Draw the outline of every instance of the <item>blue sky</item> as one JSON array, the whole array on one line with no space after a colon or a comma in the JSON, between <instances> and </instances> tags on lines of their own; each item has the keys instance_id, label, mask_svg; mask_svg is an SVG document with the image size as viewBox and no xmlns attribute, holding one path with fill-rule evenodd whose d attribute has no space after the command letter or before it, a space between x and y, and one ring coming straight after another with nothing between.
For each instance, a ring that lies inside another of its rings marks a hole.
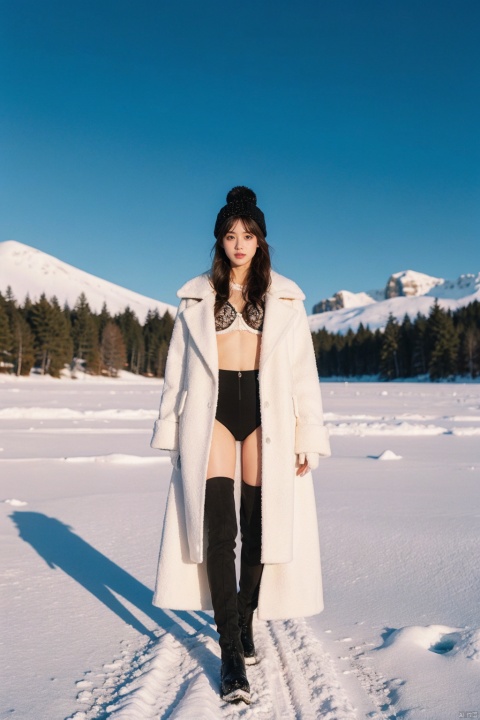
<instances>
[{"instance_id":1,"label":"blue sky","mask_svg":"<svg viewBox=\"0 0 480 720\"><path fill-rule=\"evenodd\" d=\"M186 279L209 268L215 218L229 188L240 183L254 188L266 217L274 269L293 278L304 289L309 313L314 302L342 288L357 291L383 286L391 273L409 268L447 278L480 270L478 245L480 222L480 56L478 37L480 6L477 0L336 0L257 2L130 0L9 0L0 3L1 110L0 240L14 239L48 252L71 264L152 297L177 304L176 290Z\"/></svg>"}]
</instances>

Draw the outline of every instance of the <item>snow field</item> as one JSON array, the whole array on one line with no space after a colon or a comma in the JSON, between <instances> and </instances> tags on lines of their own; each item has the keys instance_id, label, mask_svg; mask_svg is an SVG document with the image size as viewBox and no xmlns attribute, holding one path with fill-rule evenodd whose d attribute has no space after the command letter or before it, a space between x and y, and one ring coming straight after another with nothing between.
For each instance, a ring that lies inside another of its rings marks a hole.
<instances>
[{"instance_id":1,"label":"snow field","mask_svg":"<svg viewBox=\"0 0 480 720\"><path fill-rule=\"evenodd\" d=\"M3 701L0 717L26 720L192 718L306 718L390 720L449 720L463 712L480 711L479 547L480 483L480 388L475 385L455 385L323 383L325 414L331 430L333 457L322 462L315 474L326 610L311 619L254 624L260 663L247 669L252 689L252 705L228 706L218 698L219 650L210 613L164 612L150 605L170 468L168 456L149 449L152 421L158 408L161 383L142 380L56 381L46 378L0 380L0 531L3 547L0 588L8 619L2 630ZM410 432L373 431L380 425L391 428L408 424ZM47 415L29 416L28 408L45 409ZM425 426L442 430L425 434ZM335 431L346 425L352 432Z\"/></svg>"},{"instance_id":2,"label":"snow field","mask_svg":"<svg viewBox=\"0 0 480 720\"><path fill-rule=\"evenodd\" d=\"M89 720L105 713L113 720L152 720L165 717L192 720L214 720L219 717L232 718L299 718L311 720L321 717L331 720L340 716L346 720L356 716L338 680L330 657L324 651L304 621L257 623L255 629L259 659L259 664L246 668L252 688L252 704L233 706L218 699L218 682L220 655L211 618L203 619L199 613L181 613L189 616L194 625L202 624L198 630L180 618L181 630L156 632L157 638L131 658L126 652L121 659L106 666L103 683L94 688L92 681L79 681L76 686L82 688L77 698L87 708L73 714L69 720Z\"/></svg>"}]
</instances>

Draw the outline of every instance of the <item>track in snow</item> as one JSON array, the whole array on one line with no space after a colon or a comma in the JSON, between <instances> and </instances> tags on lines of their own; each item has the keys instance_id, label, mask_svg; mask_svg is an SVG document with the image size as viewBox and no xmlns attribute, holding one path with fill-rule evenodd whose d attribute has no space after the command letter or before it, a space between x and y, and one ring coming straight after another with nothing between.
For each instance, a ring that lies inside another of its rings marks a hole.
<instances>
[{"instance_id":1,"label":"track in snow","mask_svg":"<svg viewBox=\"0 0 480 720\"><path fill-rule=\"evenodd\" d=\"M121 657L103 667L103 672L97 675L89 673L77 683L80 709L67 720L214 720L221 718L280 720L355 720L357 716L338 680L331 658L303 620L295 620L268 622L255 621L254 629L259 660L258 665L246 667L251 689L252 705L224 703L219 697L220 652L211 617L204 613L170 613L174 622L169 630L156 630L157 638L135 653L124 650Z\"/></svg>"}]
</instances>

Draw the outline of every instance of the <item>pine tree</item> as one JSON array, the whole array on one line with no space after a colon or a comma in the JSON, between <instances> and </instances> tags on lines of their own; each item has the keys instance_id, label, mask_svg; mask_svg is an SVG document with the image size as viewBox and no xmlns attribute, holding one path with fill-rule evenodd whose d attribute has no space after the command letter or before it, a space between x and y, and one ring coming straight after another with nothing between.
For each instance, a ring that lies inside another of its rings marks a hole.
<instances>
[{"instance_id":1,"label":"pine tree","mask_svg":"<svg viewBox=\"0 0 480 720\"><path fill-rule=\"evenodd\" d=\"M156 360L157 374L156 372L157 377L164 377L167 357L168 351L168 345L166 341L162 340L158 347L157 362Z\"/></svg>"},{"instance_id":2,"label":"pine tree","mask_svg":"<svg viewBox=\"0 0 480 720\"><path fill-rule=\"evenodd\" d=\"M476 301L467 306L459 309L454 314L453 319L460 344L459 351L459 372L464 375L468 375L472 378L477 377L480 373L480 302Z\"/></svg>"},{"instance_id":3,"label":"pine tree","mask_svg":"<svg viewBox=\"0 0 480 720\"><path fill-rule=\"evenodd\" d=\"M164 373L165 360L164 356L165 352L165 346L168 347L173 329L174 319L167 310L161 318L157 309L148 312L143 328L143 335L145 352L144 353L144 372L148 375L153 375L156 377L163 377Z\"/></svg>"},{"instance_id":4,"label":"pine tree","mask_svg":"<svg viewBox=\"0 0 480 720\"><path fill-rule=\"evenodd\" d=\"M155 367L157 359L160 340L160 317L157 309L154 311L149 310L143 327L143 335L145 351L145 366L144 370L147 375L151 376L155 374Z\"/></svg>"},{"instance_id":5,"label":"pine tree","mask_svg":"<svg viewBox=\"0 0 480 720\"><path fill-rule=\"evenodd\" d=\"M67 301L65 301L63 307L62 311L64 316L67 321L68 324L71 328L72 324L72 311Z\"/></svg>"},{"instance_id":6,"label":"pine tree","mask_svg":"<svg viewBox=\"0 0 480 720\"><path fill-rule=\"evenodd\" d=\"M331 377L334 373L332 366L333 364L332 357L333 335L322 328L312 334L312 338L318 371L321 377Z\"/></svg>"},{"instance_id":7,"label":"pine tree","mask_svg":"<svg viewBox=\"0 0 480 720\"><path fill-rule=\"evenodd\" d=\"M106 303L104 302L100 313L97 319L97 323L98 339L100 340L102 336L104 328L108 322L112 319L111 315L108 310Z\"/></svg>"},{"instance_id":8,"label":"pine tree","mask_svg":"<svg viewBox=\"0 0 480 720\"><path fill-rule=\"evenodd\" d=\"M345 342L343 337L340 333L336 333L333 338L333 342L331 355L333 367L334 368L333 375L338 376L345 375L344 370L343 351Z\"/></svg>"},{"instance_id":9,"label":"pine tree","mask_svg":"<svg viewBox=\"0 0 480 720\"><path fill-rule=\"evenodd\" d=\"M30 316L34 337L36 357L41 369L42 374L48 373L57 378L61 370L67 362L71 362L73 345L70 333L70 329L59 305L58 301L54 296L49 303L44 293L37 302L31 306Z\"/></svg>"},{"instance_id":10,"label":"pine tree","mask_svg":"<svg viewBox=\"0 0 480 720\"><path fill-rule=\"evenodd\" d=\"M34 341L33 334L29 325L25 319L21 310L17 310L13 319L13 351L15 370L17 376L23 375L28 376L35 362Z\"/></svg>"},{"instance_id":11,"label":"pine tree","mask_svg":"<svg viewBox=\"0 0 480 720\"><path fill-rule=\"evenodd\" d=\"M408 314L405 314L399 330L399 347L398 351L399 371L399 375L402 377L411 377L412 373L413 340L413 324Z\"/></svg>"},{"instance_id":12,"label":"pine tree","mask_svg":"<svg viewBox=\"0 0 480 720\"><path fill-rule=\"evenodd\" d=\"M13 364L13 369L16 375L28 375L34 363L33 337L29 326L24 317L24 313L22 309L18 307L12 289L8 285L4 301L4 306L8 319L12 341L11 350L11 361Z\"/></svg>"},{"instance_id":13,"label":"pine tree","mask_svg":"<svg viewBox=\"0 0 480 720\"><path fill-rule=\"evenodd\" d=\"M480 329L472 327L468 327L464 333L462 345L462 353L465 359L467 371L471 378L477 377L480 372Z\"/></svg>"},{"instance_id":14,"label":"pine tree","mask_svg":"<svg viewBox=\"0 0 480 720\"><path fill-rule=\"evenodd\" d=\"M427 326L427 318L420 313L418 313L413 324L412 335L412 347L411 370L413 376L424 375L427 373L427 348L426 344Z\"/></svg>"},{"instance_id":15,"label":"pine tree","mask_svg":"<svg viewBox=\"0 0 480 720\"><path fill-rule=\"evenodd\" d=\"M396 318L390 313L383 335L383 339L380 354L380 372L383 377L389 380L399 377L398 351L399 347L400 330Z\"/></svg>"},{"instance_id":16,"label":"pine tree","mask_svg":"<svg viewBox=\"0 0 480 720\"><path fill-rule=\"evenodd\" d=\"M114 319L115 323L120 327L126 349L128 367L131 372L139 373L143 367L144 355L144 347L143 330L134 312L127 306L122 313L117 314Z\"/></svg>"},{"instance_id":17,"label":"pine tree","mask_svg":"<svg viewBox=\"0 0 480 720\"><path fill-rule=\"evenodd\" d=\"M93 371L96 363L98 367L98 359L99 355L97 323L88 303L86 296L82 291L71 315L73 346L73 350L75 357L85 361L85 366L89 371Z\"/></svg>"},{"instance_id":18,"label":"pine tree","mask_svg":"<svg viewBox=\"0 0 480 720\"><path fill-rule=\"evenodd\" d=\"M125 366L126 362L126 351L121 330L113 321L108 321L103 331L100 349L103 367L106 373L110 376L116 376L119 370Z\"/></svg>"},{"instance_id":19,"label":"pine tree","mask_svg":"<svg viewBox=\"0 0 480 720\"><path fill-rule=\"evenodd\" d=\"M175 319L169 311L167 310L164 314L161 319L162 325L163 339L169 344L173 331L174 323Z\"/></svg>"},{"instance_id":20,"label":"pine tree","mask_svg":"<svg viewBox=\"0 0 480 720\"><path fill-rule=\"evenodd\" d=\"M353 369L353 374L357 376L360 375L368 375L373 374L374 357L372 351L372 345L373 335L368 326L365 328L361 322L354 336L352 344L353 358L352 357Z\"/></svg>"},{"instance_id":21,"label":"pine tree","mask_svg":"<svg viewBox=\"0 0 480 720\"><path fill-rule=\"evenodd\" d=\"M13 346L12 337L8 316L5 305L5 300L0 293L0 370L10 369L13 368L12 355L12 344Z\"/></svg>"},{"instance_id":22,"label":"pine tree","mask_svg":"<svg viewBox=\"0 0 480 720\"><path fill-rule=\"evenodd\" d=\"M450 314L442 310L436 300L430 312L427 323L427 346L429 350L428 369L431 380L436 380L454 375L457 369L458 336L457 336L452 318Z\"/></svg>"}]
</instances>

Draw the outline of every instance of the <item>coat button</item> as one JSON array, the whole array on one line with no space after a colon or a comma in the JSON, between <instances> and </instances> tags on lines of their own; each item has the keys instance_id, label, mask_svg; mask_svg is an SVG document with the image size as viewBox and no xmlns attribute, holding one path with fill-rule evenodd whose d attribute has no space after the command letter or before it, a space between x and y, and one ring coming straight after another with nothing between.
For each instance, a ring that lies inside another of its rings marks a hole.
<instances>
[{"instance_id":1,"label":"coat button","mask_svg":"<svg viewBox=\"0 0 480 720\"><path fill-rule=\"evenodd\" d=\"M271 441L269 437L266 437L265 441L266 443L270 443Z\"/></svg>"},{"instance_id":2,"label":"coat button","mask_svg":"<svg viewBox=\"0 0 480 720\"><path fill-rule=\"evenodd\" d=\"M264 403L264 407L267 408L269 407L269 402L267 401Z\"/></svg>"},{"instance_id":3,"label":"coat button","mask_svg":"<svg viewBox=\"0 0 480 720\"><path fill-rule=\"evenodd\" d=\"M212 404L210 401L207 403L207 407L210 408L211 408Z\"/></svg>"}]
</instances>

